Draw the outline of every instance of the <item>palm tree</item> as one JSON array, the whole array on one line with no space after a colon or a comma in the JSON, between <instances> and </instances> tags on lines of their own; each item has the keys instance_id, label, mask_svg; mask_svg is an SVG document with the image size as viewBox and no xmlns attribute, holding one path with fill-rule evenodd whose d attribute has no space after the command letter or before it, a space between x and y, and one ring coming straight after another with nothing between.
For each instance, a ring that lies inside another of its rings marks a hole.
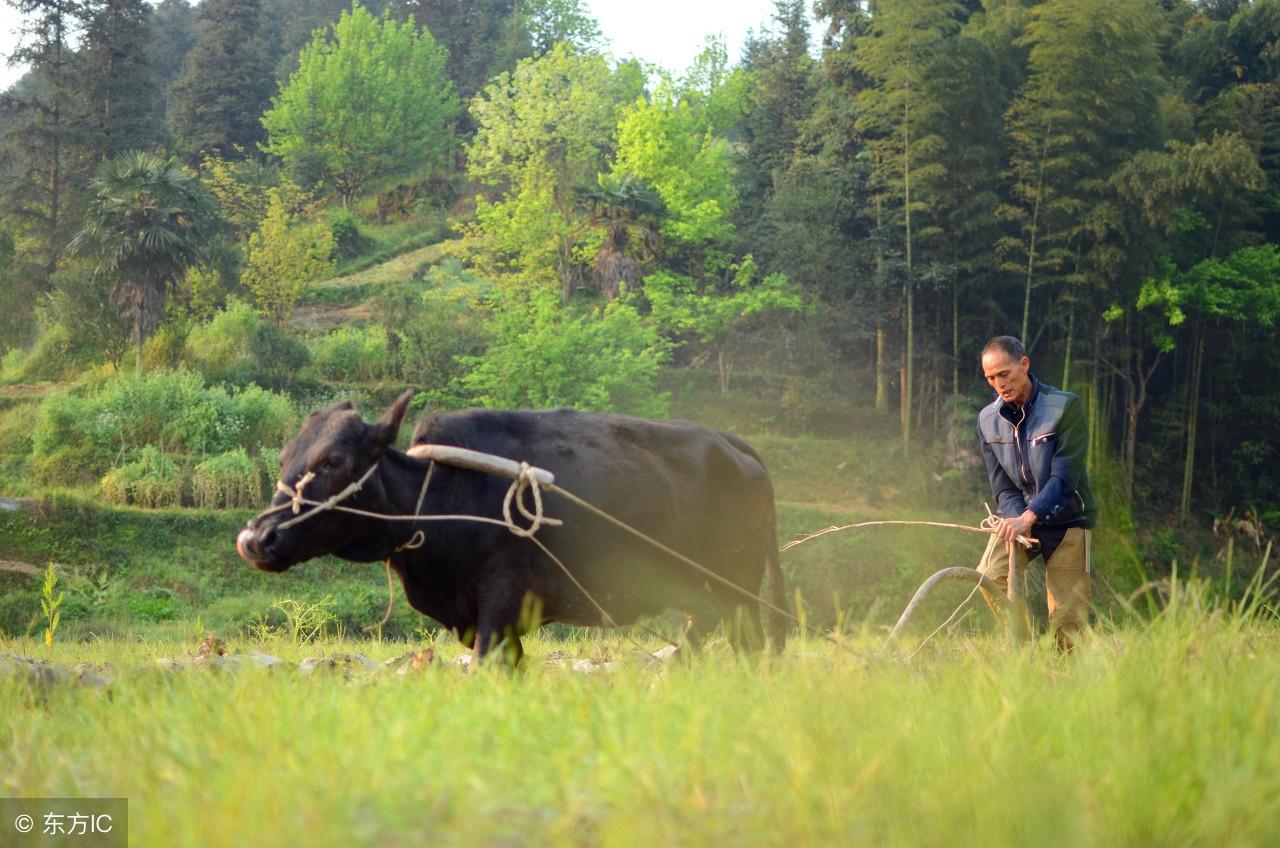
<instances>
[{"instance_id":1,"label":"palm tree","mask_svg":"<svg viewBox=\"0 0 1280 848\"><path fill-rule=\"evenodd\" d=\"M634 287L639 279L639 263L652 258L658 247L658 229L666 208L658 193L631 174L599 176L597 185L576 190L579 202L588 212L590 224L605 226L604 239L596 258L591 281L609 299L615 298L622 283Z\"/></svg>"},{"instance_id":2,"label":"palm tree","mask_svg":"<svg viewBox=\"0 0 1280 848\"><path fill-rule=\"evenodd\" d=\"M132 325L139 374L143 369L143 342L164 315L169 289L197 258L214 221L212 200L191 174L184 170L177 159L131 150L103 163L90 185L91 198L87 206L84 225L72 241L71 248L97 260L96 273L107 275L114 281L114 301L122 317Z\"/></svg>"}]
</instances>

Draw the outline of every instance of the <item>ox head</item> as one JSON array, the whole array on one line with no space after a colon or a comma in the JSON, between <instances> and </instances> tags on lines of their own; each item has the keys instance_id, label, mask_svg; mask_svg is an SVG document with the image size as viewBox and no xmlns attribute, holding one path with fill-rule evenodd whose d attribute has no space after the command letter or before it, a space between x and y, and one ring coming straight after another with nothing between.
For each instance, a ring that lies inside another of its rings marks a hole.
<instances>
[{"instance_id":1,"label":"ox head","mask_svg":"<svg viewBox=\"0 0 1280 848\"><path fill-rule=\"evenodd\" d=\"M299 492L306 501L322 503L366 477L359 490L343 500L341 505L384 513L386 497L378 472L369 473L396 439L413 391L403 393L376 423L365 422L348 400L308 416L297 435L286 444L281 456L281 484L268 509L251 520L236 538L237 553L260 569L280 573L295 564L324 554L335 554L350 559L362 560L361 549L377 542L372 538L382 527L378 521L336 511L307 516L316 507L301 505L295 515L293 498L282 489Z\"/></svg>"}]
</instances>

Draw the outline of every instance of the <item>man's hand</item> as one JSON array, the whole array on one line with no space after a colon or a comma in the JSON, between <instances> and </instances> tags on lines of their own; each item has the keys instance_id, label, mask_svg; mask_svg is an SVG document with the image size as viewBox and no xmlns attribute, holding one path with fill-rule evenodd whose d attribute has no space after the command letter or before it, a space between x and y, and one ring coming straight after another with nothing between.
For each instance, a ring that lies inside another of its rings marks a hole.
<instances>
[{"instance_id":1,"label":"man's hand","mask_svg":"<svg viewBox=\"0 0 1280 848\"><path fill-rule=\"evenodd\" d=\"M1006 542L1015 540L1017 536L1028 536L1037 519L1035 515L1029 508L1019 516L1002 518L996 531L997 538Z\"/></svg>"}]
</instances>

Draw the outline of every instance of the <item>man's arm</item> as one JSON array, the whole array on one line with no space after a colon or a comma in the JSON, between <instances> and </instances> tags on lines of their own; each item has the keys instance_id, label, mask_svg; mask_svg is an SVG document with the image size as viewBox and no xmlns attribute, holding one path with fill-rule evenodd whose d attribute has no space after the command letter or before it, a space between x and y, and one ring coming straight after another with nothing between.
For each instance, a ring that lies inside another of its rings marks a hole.
<instances>
[{"instance_id":1,"label":"man's arm","mask_svg":"<svg viewBox=\"0 0 1280 848\"><path fill-rule=\"evenodd\" d=\"M1084 461L1087 448L1087 428L1082 401L1074 396L1066 405L1054 439L1054 452L1051 462L1050 478L1028 506L1038 522L1051 522L1071 506L1077 486L1076 470Z\"/></svg>"}]
</instances>

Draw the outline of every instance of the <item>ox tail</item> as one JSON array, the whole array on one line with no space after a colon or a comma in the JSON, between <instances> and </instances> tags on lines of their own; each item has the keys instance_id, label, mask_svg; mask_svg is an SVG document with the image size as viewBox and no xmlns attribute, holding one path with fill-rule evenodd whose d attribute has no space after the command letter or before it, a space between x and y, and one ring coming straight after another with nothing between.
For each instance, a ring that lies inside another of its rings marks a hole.
<instances>
[{"instance_id":1,"label":"ox tail","mask_svg":"<svg viewBox=\"0 0 1280 848\"><path fill-rule=\"evenodd\" d=\"M766 566L767 598L770 604L780 609L786 609L788 604L784 578L780 565L780 557L775 537L768 549ZM781 649L785 643L788 628L788 621L784 616L774 610L766 609L766 635L777 651Z\"/></svg>"}]
</instances>

